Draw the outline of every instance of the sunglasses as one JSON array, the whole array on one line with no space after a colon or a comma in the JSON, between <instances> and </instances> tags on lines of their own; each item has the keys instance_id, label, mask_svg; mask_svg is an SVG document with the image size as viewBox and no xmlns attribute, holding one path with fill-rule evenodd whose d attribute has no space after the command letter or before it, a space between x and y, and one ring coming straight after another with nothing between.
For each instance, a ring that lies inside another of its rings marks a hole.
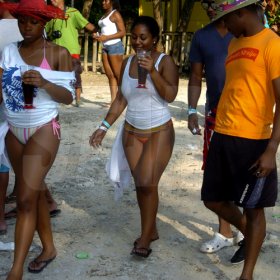
<instances>
[{"instance_id":1,"label":"sunglasses","mask_svg":"<svg viewBox=\"0 0 280 280\"><path fill-rule=\"evenodd\" d=\"M214 10L215 10L219 7L218 6L214 1L210 2L206 1L205 2L201 2L201 4L204 10L208 10L210 8Z\"/></svg>"}]
</instances>

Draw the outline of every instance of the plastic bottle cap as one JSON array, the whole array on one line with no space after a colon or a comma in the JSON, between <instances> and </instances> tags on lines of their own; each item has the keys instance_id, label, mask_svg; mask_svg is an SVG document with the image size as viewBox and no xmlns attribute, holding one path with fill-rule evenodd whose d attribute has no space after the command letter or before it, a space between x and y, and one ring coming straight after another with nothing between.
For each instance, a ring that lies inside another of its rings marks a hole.
<instances>
[{"instance_id":1,"label":"plastic bottle cap","mask_svg":"<svg viewBox=\"0 0 280 280\"><path fill-rule=\"evenodd\" d=\"M89 254L86 252L79 252L76 254L76 258L81 259L88 259L89 258Z\"/></svg>"}]
</instances>

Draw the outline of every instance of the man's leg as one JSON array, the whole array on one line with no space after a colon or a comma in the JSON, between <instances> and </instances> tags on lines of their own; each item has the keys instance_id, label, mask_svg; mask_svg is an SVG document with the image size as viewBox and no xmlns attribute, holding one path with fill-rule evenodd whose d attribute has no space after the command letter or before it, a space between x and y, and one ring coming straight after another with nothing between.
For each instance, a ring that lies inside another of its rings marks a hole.
<instances>
[{"instance_id":1,"label":"man's leg","mask_svg":"<svg viewBox=\"0 0 280 280\"><path fill-rule=\"evenodd\" d=\"M265 237L266 231L266 223L264 209L262 208L257 208L253 209L245 209L245 213L247 220L245 232L246 239L245 240L245 261L242 273L240 279L246 279L250 280L253 279L253 273L255 265Z\"/></svg>"},{"instance_id":2,"label":"man's leg","mask_svg":"<svg viewBox=\"0 0 280 280\"><path fill-rule=\"evenodd\" d=\"M229 238L233 238L233 235L230 224L225 220L219 216L218 215L219 223L219 233L223 235L225 237Z\"/></svg>"},{"instance_id":3,"label":"man's leg","mask_svg":"<svg viewBox=\"0 0 280 280\"><path fill-rule=\"evenodd\" d=\"M220 202L204 201L205 206L209 209L216 213L218 216L222 218L229 223L233 225L244 234L245 232L246 222L246 218L242 213L238 207L232 202L226 202L228 201Z\"/></svg>"}]
</instances>

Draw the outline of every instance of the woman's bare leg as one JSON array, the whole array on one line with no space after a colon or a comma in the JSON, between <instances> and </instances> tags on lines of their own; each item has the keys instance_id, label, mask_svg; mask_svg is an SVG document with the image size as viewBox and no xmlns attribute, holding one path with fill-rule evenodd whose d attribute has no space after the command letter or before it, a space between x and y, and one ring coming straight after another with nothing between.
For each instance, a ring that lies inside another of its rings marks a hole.
<instances>
[{"instance_id":1,"label":"woman's bare leg","mask_svg":"<svg viewBox=\"0 0 280 280\"><path fill-rule=\"evenodd\" d=\"M172 126L165 130L153 134L148 141L144 144L140 142L132 135L125 132L124 137L124 147L126 156L132 171L136 187L137 198L141 216L141 235L137 243L137 248L149 248L150 243L157 233L156 226L156 218L158 207L158 185L160 178L168 163L172 153L174 142L174 131Z\"/></svg>"},{"instance_id":2,"label":"woman's bare leg","mask_svg":"<svg viewBox=\"0 0 280 280\"><path fill-rule=\"evenodd\" d=\"M51 125L48 125L41 128L31 137L26 145L22 145L10 131L6 138L6 144L10 160L17 177L17 205L18 209L15 233L15 249L14 262L11 270L8 279L21 279L23 271L24 262L33 239L34 233L37 227L37 220L43 220L39 222L45 225L43 226L39 224L37 229L44 228L46 234L41 234L43 247L43 253L46 249L50 253L52 247L55 252L53 241L50 236L51 232L49 220L49 212L46 201L46 197L42 198L42 194L45 195L45 191L43 182L45 177L53 163L59 146L59 141L53 133ZM38 204L40 198L42 205Z\"/></svg>"},{"instance_id":3,"label":"woman's bare leg","mask_svg":"<svg viewBox=\"0 0 280 280\"><path fill-rule=\"evenodd\" d=\"M4 233L7 229L7 227L4 216L5 216L5 201L6 195L9 179L9 172L1 172L0 175L0 231L2 231Z\"/></svg>"},{"instance_id":4,"label":"woman's bare leg","mask_svg":"<svg viewBox=\"0 0 280 280\"><path fill-rule=\"evenodd\" d=\"M118 88L118 81L120 76L120 72L123 59L123 55L108 55L104 52L102 55L103 64L106 76L108 77L110 89L111 97L111 104L116 97Z\"/></svg>"}]
</instances>

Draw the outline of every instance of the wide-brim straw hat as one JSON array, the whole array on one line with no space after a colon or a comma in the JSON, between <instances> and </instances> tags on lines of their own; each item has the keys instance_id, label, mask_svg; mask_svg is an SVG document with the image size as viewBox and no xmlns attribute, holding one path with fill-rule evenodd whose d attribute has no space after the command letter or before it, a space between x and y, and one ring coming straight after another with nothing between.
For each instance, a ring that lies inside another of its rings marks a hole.
<instances>
[{"instance_id":1,"label":"wide-brim straw hat","mask_svg":"<svg viewBox=\"0 0 280 280\"><path fill-rule=\"evenodd\" d=\"M18 3L0 3L0 9L6 9L16 18L17 18L21 15L25 15L34 17L45 22L49 21L52 19L65 19L65 15L64 11L58 8L51 5L47 5L45 1L43 0L22 0Z\"/></svg>"},{"instance_id":2,"label":"wide-brim straw hat","mask_svg":"<svg viewBox=\"0 0 280 280\"><path fill-rule=\"evenodd\" d=\"M243 8L252 4L255 4L261 1L259 0L215 0L215 4L216 4L215 10L216 14L213 20L216 20L222 17L227 14L239 9Z\"/></svg>"}]
</instances>

